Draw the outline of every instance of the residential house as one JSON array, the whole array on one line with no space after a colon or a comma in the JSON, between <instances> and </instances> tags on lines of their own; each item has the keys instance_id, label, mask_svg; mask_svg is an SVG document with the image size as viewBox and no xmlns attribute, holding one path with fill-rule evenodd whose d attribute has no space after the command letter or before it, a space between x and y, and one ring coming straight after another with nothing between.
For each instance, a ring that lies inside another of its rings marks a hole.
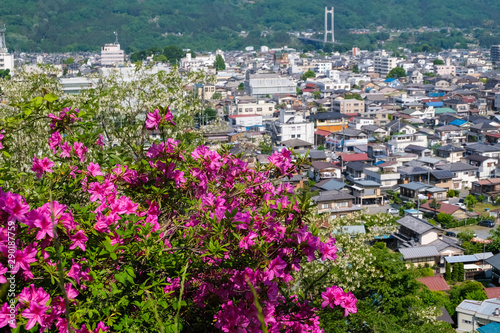
<instances>
[{"instance_id":1,"label":"residential house","mask_svg":"<svg viewBox=\"0 0 500 333\"><path fill-rule=\"evenodd\" d=\"M449 204L442 202L439 203L440 207L436 209L437 208L432 208L428 205L433 201L427 201L427 202L421 205L420 208L424 213L428 213L434 215L434 216L440 213L443 213L448 214L452 216L457 220L462 220L469 217L466 212L459 207L454 205Z\"/></svg>"},{"instance_id":2,"label":"residential house","mask_svg":"<svg viewBox=\"0 0 500 333\"><path fill-rule=\"evenodd\" d=\"M309 178L310 178L318 182L319 181L325 179L338 178L342 177L340 168L336 165L330 162L312 162L309 171Z\"/></svg>"},{"instance_id":3,"label":"residential house","mask_svg":"<svg viewBox=\"0 0 500 333\"><path fill-rule=\"evenodd\" d=\"M444 107L448 107L456 111L457 111L457 115L461 117L466 117L469 113L469 104L460 99L449 99L447 100L443 100L443 103Z\"/></svg>"},{"instance_id":4,"label":"residential house","mask_svg":"<svg viewBox=\"0 0 500 333\"><path fill-rule=\"evenodd\" d=\"M470 191L471 194L476 196L483 195L487 202L495 202L496 198L500 193L500 178L489 178L491 179L486 179L473 182L472 187Z\"/></svg>"},{"instance_id":5,"label":"residential house","mask_svg":"<svg viewBox=\"0 0 500 333\"><path fill-rule=\"evenodd\" d=\"M280 112L280 116L279 120L267 123L266 127L271 134L272 139L277 142L281 142L292 139L300 139L314 145L314 123L305 120L303 116L290 109L282 109Z\"/></svg>"},{"instance_id":6,"label":"residential house","mask_svg":"<svg viewBox=\"0 0 500 333\"><path fill-rule=\"evenodd\" d=\"M492 257L488 258L485 260L492 268L492 279L495 284L500 284L500 253L498 254L497 254Z\"/></svg>"},{"instance_id":7,"label":"residential house","mask_svg":"<svg viewBox=\"0 0 500 333\"><path fill-rule=\"evenodd\" d=\"M435 199L438 201L442 201L446 199L447 189L438 187L428 184L417 182L410 182L412 183L402 184L399 185L400 193L400 198L404 201L412 201L417 202L424 199L429 200Z\"/></svg>"},{"instance_id":8,"label":"residential house","mask_svg":"<svg viewBox=\"0 0 500 333\"><path fill-rule=\"evenodd\" d=\"M498 159L485 156L477 155L471 155L464 158L468 164L473 166L478 167L477 174L478 179L482 179L495 177L496 170L498 162Z\"/></svg>"},{"instance_id":9,"label":"residential house","mask_svg":"<svg viewBox=\"0 0 500 333\"><path fill-rule=\"evenodd\" d=\"M386 171L378 165L379 169L378 171L373 171L365 168L366 179L377 182L380 186L381 190L387 190L392 188L397 185L400 178L400 173L394 171L395 168L389 169Z\"/></svg>"},{"instance_id":10,"label":"residential house","mask_svg":"<svg viewBox=\"0 0 500 333\"><path fill-rule=\"evenodd\" d=\"M355 197L344 191L333 190L321 192L318 196L313 197L312 199L317 205L317 209L319 214L328 214L333 217L338 218L346 216L351 216L355 212L360 211L361 209L360 205L355 205L354 203Z\"/></svg>"},{"instance_id":11,"label":"residential house","mask_svg":"<svg viewBox=\"0 0 500 333\"><path fill-rule=\"evenodd\" d=\"M484 142L486 141L490 143L496 143L495 140L489 141L488 135L492 137L490 138L495 138L495 134L499 134L499 128L487 122L481 122L470 126L469 131L467 134L467 142Z\"/></svg>"},{"instance_id":12,"label":"residential house","mask_svg":"<svg viewBox=\"0 0 500 333\"><path fill-rule=\"evenodd\" d=\"M404 152L405 148L410 145L421 146L427 146L428 144L426 135L416 133L414 134L404 134L392 135L390 139L387 143L387 145L393 153L398 152Z\"/></svg>"},{"instance_id":13,"label":"residential house","mask_svg":"<svg viewBox=\"0 0 500 333\"><path fill-rule=\"evenodd\" d=\"M421 265L428 263L431 265L437 264L444 265L444 257L464 254L463 248L458 245L458 240L454 239L450 237L444 236L444 230L422 219L411 216L406 216L396 221L399 225L397 231L393 235L397 241L396 245L399 251L406 257L405 261Z\"/></svg>"},{"instance_id":14,"label":"residential house","mask_svg":"<svg viewBox=\"0 0 500 333\"><path fill-rule=\"evenodd\" d=\"M358 161L352 161L354 162L349 162L345 164L345 170L347 174L350 179L361 179L365 178L366 174L365 173L365 169L368 165L367 166L364 162Z\"/></svg>"},{"instance_id":15,"label":"residential house","mask_svg":"<svg viewBox=\"0 0 500 333\"><path fill-rule=\"evenodd\" d=\"M380 184L374 181L368 180L353 180L352 183L354 184L348 186L351 190L351 194L356 197L355 203L362 205L373 204L383 204L383 197L381 194Z\"/></svg>"},{"instance_id":16,"label":"residential house","mask_svg":"<svg viewBox=\"0 0 500 333\"><path fill-rule=\"evenodd\" d=\"M406 184L412 182L422 182L426 181L431 177L429 177L431 169L426 167L418 166L405 166L407 167L402 167L398 168L398 171L401 175L401 182L402 184Z\"/></svg>"},{"instance_id":17,"label":"residential house","mask_svg":"<svg viewBox=\"0 0 500 333\"><path fill-rule=\"evenodd\" d=\"M434 186L448 190L453 188L453 180L454 176L453 173L447 170L431 170L430 173L430 184L434 185Z\"/></svg>"},{"instance_id":18,"label":"residential house","mask_svg":"<svg viewBox=\"0 0 500 333\"><path fill-rule=\"evenodd\" d=\"M464 155L465 149L461 148L463 147L448 144L448 145L443 146L436 148L436 156L447 161L447 162L451 162L451 163L460 161L460 160Z\"/></svg>"},{"instance_id":19,"label":"residential house","mask_svg":"<svg viewBox=\"0 0 500 333\"><path fill-rule=\"evenodd\" d=\"M471 143L466 145L466 148L465 146L466 151L465 155L472 155L477 154L483 156L493 157L497 158L500 157L500 144L490 145L482 143Z\"/></svg>"},{"instance_id":20,"label":"residential house","mask_svg":"<svg viewBox=\"0 0 500 333\"><path fill-rule=\"evenodd\" d=\"M432 151L426 147L422 146L419 146L410 144L403 150L408 153L412 153L417 155L421 157L429 157L432 155Z\"/></svg>"},{"instance_id":21,"label":"residential house","mask_svg":"<svg viewBox=\"0 0 500 333\"><path fill-rule=\"evenodd\" d=\"M241 132L250 130L253 128L260 128L264 129L262 122L262 116L255 114L249 114L245 115L232 115L228 116L229 118L229 124L236 130Z\"/></svg>"},{"instance_id":22,"label":"residential house","mask_svg":"<svg viewBox=\"0 0 500 333\"><path fill-rule=\"evenodd\" d=\"M458 325L457 332L470 332L475 331L492 324L493 323L500 323L500 299L496 298L491 299L487 299L483 301L468 300L464 300L456 307L457 323Z\"/></svg>"},{"instance_id":23,"label":"residential house","mask_svg":"<svg viewBox=\"0 0 500 333\"><path fill-rule=\"evenodd\" d=\"M442 165L436 165L437 169L450 171L454 176L452 180L452 189L457 190L468 188L471 188L473 182L477 180L477 173L478 167L467 164L460 162L451 163Z\"/></svg>"},{"instance_id":24,"label":"residential house","mask_svg":"<svg viewBox=\"0 0 500 333\"><path fill-rule=\"evenodd\" d=\"M436 136L440 137L442 142L445 144L448 143L461 143L465 142L466 137L462 128L452 125L446 125L438 127L435 128L435 132Z\"/></svg>"},{"instance_id":25,"label":"residential house","mask_svg":"<svg viewBox=\"0 0 500 333\"><path fill-rule=\"evenodd\" d=\"M310 120L315 122L317 130L324 130L330 132L339 132L343 129L347 128L349 121L349 117L343 114L336 112L323 112L314 114L309 117Z\"/></svg>"}]
</instances>

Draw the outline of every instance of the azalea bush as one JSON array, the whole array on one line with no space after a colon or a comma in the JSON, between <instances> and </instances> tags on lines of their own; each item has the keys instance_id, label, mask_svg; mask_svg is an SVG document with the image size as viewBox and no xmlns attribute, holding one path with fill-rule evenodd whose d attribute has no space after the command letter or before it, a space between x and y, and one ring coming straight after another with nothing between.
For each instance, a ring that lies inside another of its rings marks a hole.
<instances>
[{"instance_id":1,"label":"azalea bush","mask_svg":"<svg viewBox=\"0 0 500 333\"><path fill-rule=\"evenodd\" d=\"M309 226L313 207L307 197L296 198L292 186L279 183L280 178L290 176L304 160L299 157L293 164L291 152L284 150L269 157L269 165L252 167L229 153L229 147L212 150L202 145L192 147L189 133L176 130L179 119L166 106L150 109L142 123L142 133L158 132L161 140L152 141L150 136L133 142L134 150L111 145L109 137L90 115L68 105L68 101L49 93L13 108L18 110L2 120L0 180L2 187L0 194L0 281L3 285L1 296L0 327L15 332L201 332L212 331L235 332L321 332L320 313L334 312L344 316L356 312L356 298L348 291L334 285L317 290L313 280L305 290L297 288L297 279L304 263L336 261L335 239L328 235L320 236L318 230ZM12 161L16 153L16 139L34 118L47 134L37 152L30 156L15 156L30 165L29 170L19 170Z\"/></svg>"}]
</instances>

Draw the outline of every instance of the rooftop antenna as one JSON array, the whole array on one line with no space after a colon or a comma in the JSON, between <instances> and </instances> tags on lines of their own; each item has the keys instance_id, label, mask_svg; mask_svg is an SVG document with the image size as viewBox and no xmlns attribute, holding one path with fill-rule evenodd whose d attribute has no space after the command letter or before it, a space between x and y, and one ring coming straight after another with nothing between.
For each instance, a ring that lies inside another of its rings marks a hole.
<instances>
[{"instance_id":1,"label":"rooftop antenna","mask_svg":"<svg viewBox=\"0 0 500 333\"><path fill-rule=\"evenodd\" d=\"M117 45L119 44L118 39L118 34L115 30L114 34L115 36L115 40L114 44Z\"/></svg>"}]
</instances>

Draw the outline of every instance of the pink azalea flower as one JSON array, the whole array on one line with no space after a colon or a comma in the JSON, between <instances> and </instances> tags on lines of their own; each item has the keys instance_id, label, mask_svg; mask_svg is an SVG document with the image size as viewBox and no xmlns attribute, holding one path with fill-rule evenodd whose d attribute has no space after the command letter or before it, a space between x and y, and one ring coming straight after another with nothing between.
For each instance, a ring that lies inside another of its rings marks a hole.
<instances>
[{"instance_id":1,"label":"pink azalea flower","mask_svg":"<svg viewBox=\"0 0 500 333\"><path fill-rule=\"evenodd\" d=\"M23 199L20 195L11 193L12 192L6 192L0 200L0 206L9 216L7 221L16 221L25 222L25 216L29 210L29 205L25 203Z\"/></svg>"},{"instance_id":2,"label":"pink azalea flower","mask_svg":"<svg viewBox=\"0 0 500 333\"><path fill-rule=\"evenodd\" d=\"M96 142L96 145L100 145L98 146L102 147L104 146L104 142L102 134L99 133L98 138Z\"/></svg>"},{"instance_id":3,"label":"pink azalea flower","mask_svg":"<svg viewBox=\"0 0 500 333\"><path fill-rule=\"evenodd\" d=\"M96 333L103 332L108 332L110 328L110 327L105 326L105 324L101 321L100 321L97 326L94 332Z\"/></svg>"},{"instance_id":4,"label":"pink azalea flower","mask_svg":"<svg viewBox=\"0 0 500 333\"><path fill-rule=\"evenodd\" d=\"M43 239L46 235L48 235L52 238L54 237L53 232L53 224L51 215L46 213L41 213L37 219L33 222L34 227L36 227L40 229L36 235L36 239L39 240Z\"/></svg>"},{"instance_id":5,"label":"pink azalea flower","mask_svg":"<svg viewBox=\"0 0 500 333\"><path fill-rule=\"evenodd\" d=\"M79 294L79 292L75 289L73 287L71 283L67 283L65 286L65 289L68 299L72 300L76 298Z\"/></svg>"},{"instance_id":6,"label":"pink azalea flower","mask_svg":"<svg viewBox=\"0 0 500 333\"><path fill-rule=\"evenodd\" d=\"M269 263L269 265L265 274L266 279L270 281L275 277L282 277L283 275L283 270L287 267L287 263L278 256L273 260Z\"/></svg>"},{"instance_id":7,"label":"pink azalea flower","mask_svg":"<svg viewBox=\"0 0 500 333\"><path fill-rule=\"evenodd\" d=\"M71 157L71 152L72 148L70 144L68 142L64 142L61 146L60 144L61 151L60 156L62 158L67 158Z\"/></svg>"},{"instance_id":8,"label":"pink azalea flower","mask_svg":"<svg viewBox=\"0 0 500 333\"><path fill-rule=\"evenodd\" d=\"M32 301L29 308L24 310L22 314L24 317L29 319L26 325L26 329L29 330L35 326L37 322L38 323L42 326L44 322L44 318L47 308L45 305L40 304L33 302Z\"/></svg>"},{"instance_id":9,"label":"pink azalea flower","mask_svg":"<svg viewBox=\"0 0 500 333\"><path fill-rule=\"evenodd\" d=\"M169 122L173 125L175 125L175 123L173 121L173 115L170 110L171 109L167 108L167 112L164 118L166 122L167 121Z\"/></svg>"},{"instance_id":10,"label":"pink azalea flower","mask_svg":"<svg viewBox=\"0 0 500 333\"><path fill-rule=\"evenodd\" d=\"M57 131L53 133L49 139L49 146L55 155L56 153L57 147L59 146L62 140L62 138L59 131Z\"/></svg>"},{"instance_id":11,"label":"pink azalea flower","mask_svg":"<svg viewBox=\"0 0 500 333\"><path fill-rule=\"evenodd\" d=\"M100 168L99 164L93 163L91 161L87 167L87 169L92 176L94 177L101 176L103 175L100 169Z\"/></svg>"},{"instance_id":12,"label":"pink azalea flower","mask_svg":"<svg viewBox=\"0 0 500 333\"><path fill-rule=\"evenodd\" d=\"M4 265L0 263L0 284L6 283L7 281L6 276L5 278L5 273L9 272L8 271L8 268L3 266ZM1 325L0 327L2 327Z\"/></svg>"},{"instance_id":13,"label":"pink azalea flower","mask_svg":"<svg viewBox=\"0 0 500 333\"><path fill-rule=\"evenodd\" d=\"M87 238L82 230L79 230L75 235L71 235L69 236L70 240L74 243L68 248L70 249L74 249L77 247L78 247L84 251L86 251L85 244L85 242L89 239Z\"/></svg>"},{"instance_id":14,"label":"pink azalea flower","mask_svg":"<svg viewBox=\"0 0 500 333\"><path fill-rule=\"evenodd\" d=\"M4 136L1 132L0 134L0 149L3 149L4 148L2 144L2 142L1 142L4 137Z\"/></svg>"},{"instance_id":15,"label":"pink azalea flower","mask_svg":"<svg viewBox=\"0 0 500 333\"><path fill-rule=\"evenodd\" d=\"M20 249L16 250L15 255L15 264L13 268L11 270L11 274L16 274L19 270L21 268L26 271L30 271L30 266L29 264L37 261L35 257L38 251L34 248L32 246L28 246L28 247L21 251Z\"/></svg>"},{"instance_id":16,"label":"pink azalea flower","mask_svg":"<svg viewBox=\"0 0 500 333\"><path fill-rule=\"evenodd\" d=\"M321 295L324 300L325 301L321 304L323 308L329 306L332 308L336 305L340 305L345 295L344 291L340 288L336 286L331 286L333 287L328 287L325 293L324 291Z\"/></svg>"},{"instance_id":17,"label":"pink azalea flower","mask_svg":"<svg viewBox=\"0 0 500 333\"><path fill-rule=\"evenodd\" d=\"M55 164L46 157L42 159L38 159L35 154L35 156L33 160L33 164L31 170L35 172L36 172L36 174L37 178L41 178L43 174L43 173L47 172L52 173L52 169L50 168Z\"/></svg>"},{"instance_id":18,"label":"pink azalea flower","mask_svg":"<svg viewBox=\"0 0 500 333\"><path fill-rule=\"evenodd\" d=\"M147 119L145 125L146 123L146 129L148 129L150 130L154 128L154 129L158 130L160 122L161 122L162 118L160 114L158 109L155 109L154 112L150 113L147 114Z\"/></svg>"},{"instance_id":19,"label":"pink azalea flower","mask_svg":"<svg viewBox=\"0 0 500 333\"><path fill-rule=\"evenodd\" d=\"M252 247L254 244L254 243L253 239L257 238L257 234L254 232L250 232L249 234L241 239L239 243L239 246L244 249L248 249Z\"/></svg>"},{"instance_id":20,"label":"pink azalea flower","mask_svg":"<svg viewBox=\"0 0 500 333\"><path fill-rule=\"evenodd\" d=\"M357 313L357 309L356 304L357 300L354 295L350 292L346 293L348 294L345 294L340 305L345 309L344 317L345 316L346 316L350 313Z\"/></svg>"},{"instance_id":21,"label":"pink azalea flower","mask_svg":"<svg viewBox=\"0 0 500 333\"><path fill-rule=\"evenodd\" d=\"M74 142L74 149L75 153L82 163L85 159L85 156L84 156L87 151L87 147L84 147L83 143L78 142Z\"/></svg>"},{"instance_id":22,"label":"pink azalea flower","mask_svg":"<svg viewBox=\"0 0 500 333\"><path fill-rule=\"evenodd\" d=\"M0 311L0 328L8 325L12 328L16 328L17 327L15 317L13 321L13 319L11 316L9 304L8 302L4 303ZM17 315L17 311L18 307L16 304L14 315Z\"/></svg>"}]
</instances>

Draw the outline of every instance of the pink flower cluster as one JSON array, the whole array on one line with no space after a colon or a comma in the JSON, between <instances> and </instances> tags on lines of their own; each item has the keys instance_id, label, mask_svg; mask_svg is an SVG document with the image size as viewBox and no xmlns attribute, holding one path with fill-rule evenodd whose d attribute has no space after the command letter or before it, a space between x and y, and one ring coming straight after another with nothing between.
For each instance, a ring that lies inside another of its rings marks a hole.
<instances>
[{"instance_id":1,"label":"pink flower cluster","mask_svg":"<svg viewBox=\"0 0 500 333\"><path fill-rule=\"evenodd\" d=\"M1 141L3 140L4 136L2 133L5 131L2 131L4 130L0 131L0 149L3 149L4 148Z\"/></svg>"},{"instance_id":2,"label":"pink flower cluster","mask_svg":"<svg viewBox=\"0 0 500 333\"><path fill-rule=\"evenodd\" d=\"M42 176L45 172L51 173L54 171L51 169L53 165L54 167L54 162L50 161L47 156L42 159L36 158L36 154L33 159L33 164L31 170L32 171L36 172L36 174L37 178L41 178Z\"/></svg>"},{"instance_id":3,"label":"pink flower cluster","mask_svg":"<svg viewBox=\"0 0 500 333\"><path fill-rule=\"evenodd\" d=\"M173 115L169 109L167 107L167 111L165 115L161 115L159 109L155 109L154 112L151 112L147 114L147 119L145 123L146 129L150 130L154 129L158 130L159 129L159 125L163 123L164 122L168 122L172 124L172 125L176 125L173 121Z\"/></svg>"},{"instance_id":4,"label":"pink flower cluster","mask_svg":"<svg viewBox=\"0 0 500 333\"><path fill-rule=\"evenodd\" d=\"M295 171L295 169L291 159L291 153L288 149L284 149L280 152L274 152L268 159L271 164L272 165L276 167L280 172L280 176L286 176L291 175L291 173Z\"/></svg>"},{"instance_id":5,"label":"pink flower cluster","mask_svg":"<svg viewBox=\"0 0 500 333\"><path fill-rule=\"evenodd\" d=\"M357 313L356 303L357 301L354 295L350 292L345 292L340 288L336 286L328 287L321 295L324 300L322 304L322 308L328 307L332 308L339 305L345 310L344 316L346 316L350 313Z\"/></svg>"},{"instance_id":6,"label":"pink flower cluster","mask_svg":"<svg viewBox=\"0 0 500 333\"><path fill-rule=\"evenodd\" d=\"M54 129L58 128L62 128L67 124L71 124L75 122L75 121L79 121L81 120L78 116L79 110L77 109L65 108L58 114L60 115L56 115L49 112L48 116L51 120L50 128L54 130Z\"/></svg>"}]
</instances>

